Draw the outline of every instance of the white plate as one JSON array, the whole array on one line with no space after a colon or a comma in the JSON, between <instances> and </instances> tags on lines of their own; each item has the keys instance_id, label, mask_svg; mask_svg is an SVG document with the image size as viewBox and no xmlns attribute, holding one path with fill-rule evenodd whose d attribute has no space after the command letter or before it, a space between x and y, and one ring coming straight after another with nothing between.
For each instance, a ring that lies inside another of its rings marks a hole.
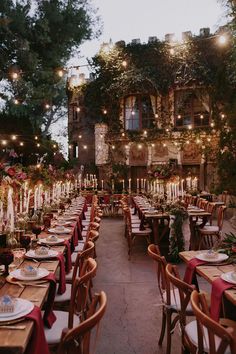
<instances>
[{"instance_id":1,"label":"white plate","mask_svg":"<svg viewBox=\"0 0 236 354\"><path fill-rule=\"evenodd\" d=\"M63 240L65 239L61 238L55 241L50 241L46 239L48 238L41 238L38 243L41 244L56 245L61 244L65 241Z\"/></svg>"},{"instance_id":2,"label":"white plate","mask_svg":"<svg viewBox=\"0 0 236 354\"><path fill-rule=\"evenodd\" d=\"M204 253L202 253L195 256L198 259L203 261L215 263L216 262L221 262L228 259L229 257L228 255L221 253L217 253L217 257L211 258L210 258L206 252Z\"/></svg>"},{"instance_id":3,"label":"white plate","mask_svg":"<svg viewBox=\"0 0 236 354\"><path fill-rule=\"evenodd\" d=\"M58 221L60 220L57 221L56 225L59 226L64 226L69 225L72 223L68 221L61 219L63 220Z\"/></svg>"},{"instance_id":4,"label":"white plate","mask_svg":"<svg viewBox=\"0 0 236 354\"><path fill-rule=\"evenodd\" d=\"M47 230L51 233L58 234L62 234L71 233L71 230L67 228L66 228L59 230L55 228L51 228Z\"/></svg>"},{"instance_id":5,"label":"white plate","mask_svg":"<svg viewBox=\"0 0 236 354\"><path fill-rule=\"evenodd\" d=\"M228 272L226 273L222 273L221 275L221 279L222 279L227 282L229 283L236 284L236 278L232 278L232 273L235 273L233 272Z\"/></svg>"},{"instance_id":6,"label":"white plate","mask_svg":"<svg viewBox=\"0 0 236 354\"><path fill-rule=\"evenodd\" d=\"M28 281L41 279L49 274L49 271L47 269L43 268L37 268L38 272L37 271L37 275L29 277L22 275L20 269L17 269L9 273L13 278L20 280L24 280Z\"/></svg>"},{"instance_id":7,"label":"white plate","mask_svg":"<svg viewBox=\"0 0 236 354\"><path fill-rule=\"evenodd\" d=\"M31 302L27 300L19 298L16 298L15 301L16 301L15 304L14 312L10 313L0 313L0 322L11 321L22 317L28 314L33 310L34 306L35 305Z\"/></svg>"},{"instance_id":8,"label":"white plate","mask_svg":"<svg viewBox=\"0 0 236 354\"><path fill-rule=\"evenodd\" d=\"M76 221L77 219L77 217L69 216L64 216L63 219L67 221Z\"/></svg>"},{"instance_id":9,"label":"white plate","mask_svg":"<svg viewBox=\"0 0 236 354\"><path fill-rule=\"evenodd\" d=\"M52 258L56 257L58 254L58 252L53 250L49 250L47 255L39 255L35 254L35 251L33 250L29 250L25 255L26 257L31 258L39 259Z\"/></svg>"}]
</instances>

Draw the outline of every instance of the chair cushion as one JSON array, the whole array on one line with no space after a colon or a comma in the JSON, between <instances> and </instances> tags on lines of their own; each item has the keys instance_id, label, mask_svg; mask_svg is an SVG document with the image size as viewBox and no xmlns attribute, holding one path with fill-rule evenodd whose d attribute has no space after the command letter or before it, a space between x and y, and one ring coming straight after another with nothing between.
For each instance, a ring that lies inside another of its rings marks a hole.
<instances>
[{"instance_id":1,"label":"chair cushion","mask_svg":"<svg viewBox=\"0 0 236 354\"><path fill-rule=\"evenodd\" d=\"M82 251L84 247L84 242L79 242L77 246L75 248L74 253Z\"/></svg>"},{"instance_id":2,"label":"chair cushion","mask_svg":"<svg viewBox=\"0 0 236 354\"><path fill-rule=\"evenodd\" d=\"M146 230L138 230L140 229L135 227L133 228L132 226L132 234L143 235L149 234L153 231L149 228L144 229Z\"/></svg>"},{"instance_id":3,"label":"chair cushion","mask_svg":"<svg viewBox=\"0 0 236 354\"><path fill-rule=\"evenodd\" d=\"M199 229L201 233L209 233L207 232L211 233L215 233L219 232L219 227L217 226L204 226L203 228Z\"/></svg>"},{"instance_id":4,"label":"chair cushion","mask_svg":"<svg viewBox=\"0 0 236 354\"><path fill-rule=\"evenodd\" d=\"M66 290L63 295L62 293L61 295L56 293L55 299L54 302L57 303L63 302L70 301L71 297L71 295L72 285L70 284L66 284Z\"/></svg>"},{"instance_id":5,"label":"chair cushion","mask_svg":"<svg viewBox=\"0 0 236 354\"><path fill-rule=\"evenodd\" d=\"M176 288L170 291L170 295L171 307L176 310L180 310L181 309L180 302L179 290ZM193 312L192 309L190 302L185 310L189 313L191 313ZM166 302L166 292L164 292L163 295L164 302Z\"/></svg>"},{"instance_id":6,"label":"chair cushion","mask_svg":"<svg viewBox=\"0 0 236 354\"><path fill-rule=\"evenodd\" d=\"M51 344L56 344L60 342L61 335L62 331L64 328L68 328L68 318L69 312L63 311L54 311L54 315L55 314L57 319L51 328L44 327L44 330L47 343L53 345ZM73 326L76 326L80 324L80 321L78 316L74 315L74 321Z\"/></svg>"},{"instance_id":7,"label":"chair cushion","mask_svg":"<svg viewBox=\"0 0 236 354\"><path fill-rule=\"evenodd\" d=\"M197 321L195 320L186 325L185 327L185 331L190 341L197 347L198 347L198 338L197 325ZM203 330L204 334L203 335L204 351L208 353L209 353L209 342L208 333L207 329L203 326ZM221 339L217 336L215 336L215 340L216 350L217 350L221 342ZM231 351L229 347L227 347L225 353L226 354L231 354Z\"/></svg>"}]
</instances>

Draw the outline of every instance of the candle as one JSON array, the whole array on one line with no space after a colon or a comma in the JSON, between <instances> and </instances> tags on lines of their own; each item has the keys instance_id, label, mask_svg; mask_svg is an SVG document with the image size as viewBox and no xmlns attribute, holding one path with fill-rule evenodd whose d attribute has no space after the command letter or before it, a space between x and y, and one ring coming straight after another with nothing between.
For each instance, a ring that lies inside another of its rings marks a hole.
<instances>
[{"instance_id":1,"label":"candle","mask_svg":"<svg viewBox=\"0 0 236 354\"><path fill-rule=\"evenodd\" d=\"M131 190L131 178L129 178L128 183L128 189Z\"/></svg>"},{"instance_id":2,"label":"candle","mask_svg":"<svg viewBox=\"0 0 236 354\"><path fill-rule=\"evenodd\" d=\"M144 191L146 188L146 179L143 180L144 186L143 184Z\"/></svg>"},{"instance_id":3,"label":"candle","mask_svg":"<svg viewBox=\"0 0 236 354\"><path fill-rule=\"evenodd\" d=\"M124 179L122 180L123 190L125 189L125 183Z\"/></svg>"},{"instance_id":4,"label":"candle","mask_svg":"<svg viewBox=\"0 0 236 354\"><path fill-rule=\"evenodd\" d=\"M139 189L139 179L137 179L137 192Z\"/></svg>"},{"instance_id":5,"label":"candle","mask_svg":"<svg viewBox=\"0 0 236 354\"><path fill-rule=\"evenodd\" d=\"M22 187L20 190L20 212L21 214L23 210L23 206L22 193Z\"/></svg>"},{"instance_id":6,"label":"candle","mask_svg":"<svg viewBox=\"0 0 236 354\"><path fill-rule=\"evenodd\" d=\"M141 189L143 189L143 179L141 179Z\"/></svg>"},{"instance_id":7,"label":"candle","mask_svg":"<svg viewBox=\"0 0 236 354\"><path fill-rule=\"evenodd\" d=\"M181 182L181 195L183 199L184 191L184 179L182 179Z\"/></svg>"},{"instance_id":8,"label":"candle","mask_svg":"<svg viewBox=\"0 0 236 354\"><path fill-rule=\"evenodd\" d=\"M103 180L101 181L102 187L102 191L104 187L104 181Z\"/></svg>"},{"instance_id":9,"label":"candle","mask_svg":"<svg viewBox=\"0 0 236 354\"><path fill-rule=\"evenodd\" d=\"M114 191L114 180L112 180L112 191Z\"/></svg>"},{"instance_id":10,"label":"candle","mask_svg":"<svg viewBox=\"0 0 236 354\"><path fill-rule=\"evenodd\" d=\"M37 210L37 187L35 187L34 196L34 210Z\"/></svg>"}]
</instances>

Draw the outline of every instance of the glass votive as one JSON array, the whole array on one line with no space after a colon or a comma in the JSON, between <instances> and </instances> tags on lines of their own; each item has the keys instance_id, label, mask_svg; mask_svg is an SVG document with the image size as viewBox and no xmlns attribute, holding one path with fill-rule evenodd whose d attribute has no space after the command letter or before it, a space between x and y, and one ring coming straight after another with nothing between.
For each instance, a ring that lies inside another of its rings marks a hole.
<instances>
[{"instance_id":1,"label":"glass votive","mask_svg":"<svg viewBox=\"0 0 236 354\"><path fill-rule=\"evenodd\" d=\"M14 258L14 262L16 266L19 266L22 262L24 258L25 252L26 254L26 249L24 248L14 248L16 249L12 249L12 251Z\"/></svg>"}]
</instances>

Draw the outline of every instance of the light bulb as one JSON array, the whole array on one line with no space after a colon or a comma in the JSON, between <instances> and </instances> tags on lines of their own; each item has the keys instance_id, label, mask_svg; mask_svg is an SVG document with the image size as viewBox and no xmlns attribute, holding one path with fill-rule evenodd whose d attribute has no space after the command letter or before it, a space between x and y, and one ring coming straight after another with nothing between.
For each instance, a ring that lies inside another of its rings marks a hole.
<instances>
[{"instance_id":1,"label":"light bulb","mask_svg":"<svg viewBox=\"0 0 236 354\"><path fill-rule=\"evenodd\" d=\"M225 45L227 43L227 39L226 35L223 34L219 36L218 39L218 43L221 45Z\"/></svg>"},{"instance_id":2,"label":"light bulb","mask_svg":"<svg viewBox=\"0 0 236 354\"><path fill-rule=\"evenodd\" d=\"M24 146L24 143L22 142L20 142L20 146Z\"/></svg>"},{"instance_id":3,"label":"light bulb","mask_svg":"<svg viewBox=\"0 0 236 354\"><path fill-rule=\"evenodd\" d=\"M179 120L181 117L180 113L177 117Z\"/></svg>"},{"instance_id":4,"label":"light bulb","mask_svg":"<svg viewBox=\"0 0 236 354\"><path fill-rule=\"evenodd\" d=\"M12 135L12 140L16 140L17 139L16 135Z\"/></svg>"},{"instance_id":5,"label":"light bulb","mask_svg":"<svg viewBox=\"0 0 236 354\"><path fill-rule=\"evenodd\" d=\"M122 62L122 66L126 68L127 66L127 61L125 60L123 61Z\"/></svg>"}]
</instances>

